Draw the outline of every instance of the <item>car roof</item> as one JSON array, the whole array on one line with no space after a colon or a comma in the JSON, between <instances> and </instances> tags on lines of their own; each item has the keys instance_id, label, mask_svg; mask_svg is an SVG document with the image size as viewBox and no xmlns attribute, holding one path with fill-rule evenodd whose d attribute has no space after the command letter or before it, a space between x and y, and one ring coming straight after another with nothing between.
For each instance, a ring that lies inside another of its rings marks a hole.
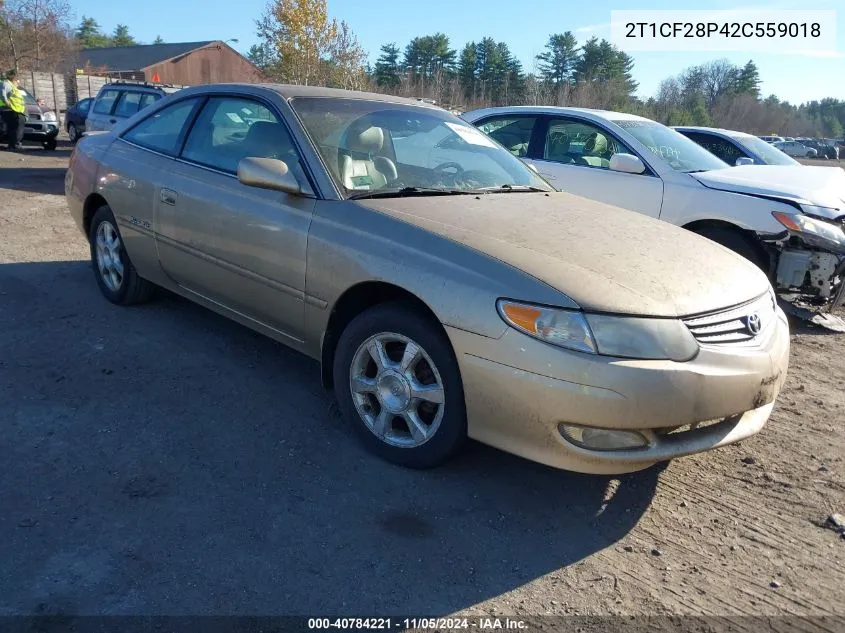
<instances>
[{"instance_id":1,"label":"car roof","mask_svg":"<svg viewBox=\"0 0 845 633\"><path fill-rule=\"evenodd\" d=\"M222 88L229 89L252 89L259 88L275 91L286 99L301 97L313 97L373 100L383 102L417 106L442 111L442 107L417 99L400 97L378 93L332 88L274 83L216 83L186 88L181 91L190 94L201 94L207 92L213 92Z\"/></svg>"},{"instance_id":2,"label":"car roof","mask_svg":"<svg viewBox=\"0 0 845 633\"><path fill-rule=\"evenodd\" d=\"M103 85L98 93L98 95L106 90L112 89L116 89L128 91L153 92L171 94L181 89L173 86L136 83L127 83L119 82L111 82Z\"/></svg>"},{"instance_id":3,"label":"car roof","mask_svg":"<svg viewBox=\"0 0 845 633\"><path fill-rule=\"evenodd\" d=\"M693 131L714 133L736 138L739 137L746 137L744 138L755 137L752 134L735 130L720 128L700 126L673 126L673 129L680 131Z\"/></svg>"},{"instance_id":4,"label":"car roof","mask_svg":"<svg viewBox=\"0 0 845 633\"><path fill-rule=\"evenodd\" d=\"M574 114L585 116L588 118L601 119L608 121L635 120L653 122L651 119L631 114L607 110L575 107L543 106L509 106L505 107L495 107L478 109L463 113L462 117L475 119L496 114L510 114L529 113L557 115Z\"/></svg>"}]
</instances>

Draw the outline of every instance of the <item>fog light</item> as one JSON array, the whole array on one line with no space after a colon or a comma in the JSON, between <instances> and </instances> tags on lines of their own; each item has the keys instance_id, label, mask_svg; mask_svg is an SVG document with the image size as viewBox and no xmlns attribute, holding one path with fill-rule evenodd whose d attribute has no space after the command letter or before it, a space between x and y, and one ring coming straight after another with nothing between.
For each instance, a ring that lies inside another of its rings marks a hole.
<instances>
[{"instance_id":1,"label":"fog light","mask_svg":"<svg viewBox=\"0 0 845 633\"><path fill-rule=\"evenodd\" d=\"M603 450L608 451L641 448L649 446L648 440L641 434L635 431L603 429L604 428L587 427L561 423L558 427L560 433L566 440L580 447L591 450Z\"/></svg>"}]
</instances>

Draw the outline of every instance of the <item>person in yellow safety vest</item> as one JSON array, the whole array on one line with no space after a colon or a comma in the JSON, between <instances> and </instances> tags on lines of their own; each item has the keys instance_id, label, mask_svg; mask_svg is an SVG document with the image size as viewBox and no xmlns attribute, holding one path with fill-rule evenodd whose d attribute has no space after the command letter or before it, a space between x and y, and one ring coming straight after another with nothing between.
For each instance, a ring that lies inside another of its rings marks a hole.
<instances>
[{"instance_id":1,"label":"person in yellow safety vest","mask_svg":"<svg viewBox=\"0 0 845 633\"><path fill-rule=\"evenodd\" d=\"M26 111L24 97L19 88L19 80L14 69L8 72L0 90L0 107L2 107L2 114L6 127L7 146L9 150L18 150L22 141L26 119Z\"/></svg>"}]
</instances>

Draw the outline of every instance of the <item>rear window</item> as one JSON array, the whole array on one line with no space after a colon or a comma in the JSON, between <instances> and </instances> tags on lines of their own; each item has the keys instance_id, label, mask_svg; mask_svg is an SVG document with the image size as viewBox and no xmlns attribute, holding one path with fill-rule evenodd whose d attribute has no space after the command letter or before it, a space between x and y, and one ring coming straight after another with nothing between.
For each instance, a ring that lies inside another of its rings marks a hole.
<instances>
[{"instance_id":1,"label":"rear window","mask_svg":"<svg viewBox=\"0 0 845 633\"><path fill-rule=\"evenodd\" d=\"M98 97L94 105L93 112L97 114L110 114L113 106L115 102L120 95L120 90L104 90Z\"/></svg>"}]
</instances>

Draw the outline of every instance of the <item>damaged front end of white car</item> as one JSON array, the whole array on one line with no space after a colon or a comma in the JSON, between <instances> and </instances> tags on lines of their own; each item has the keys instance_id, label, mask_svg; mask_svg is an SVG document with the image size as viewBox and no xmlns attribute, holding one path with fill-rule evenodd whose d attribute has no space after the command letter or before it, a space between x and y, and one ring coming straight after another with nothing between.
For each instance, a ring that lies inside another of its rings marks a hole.
<instances>
[{"instance_id":1,"label":"damaged front end of white car","mask_svg":"<svg viewBox=\"0 0 845 633\"><path fill-rule=\"evenodd\" d=\"M836 331L845 332L845 320L831 312L845 302L845 215L837 215L840 210L802 204L794 212L775 211L771 214L784 229L780 234L757 235L770 252L772 264L771 277L785 311L797 317Z\"/></svg>"}]
</instances>

